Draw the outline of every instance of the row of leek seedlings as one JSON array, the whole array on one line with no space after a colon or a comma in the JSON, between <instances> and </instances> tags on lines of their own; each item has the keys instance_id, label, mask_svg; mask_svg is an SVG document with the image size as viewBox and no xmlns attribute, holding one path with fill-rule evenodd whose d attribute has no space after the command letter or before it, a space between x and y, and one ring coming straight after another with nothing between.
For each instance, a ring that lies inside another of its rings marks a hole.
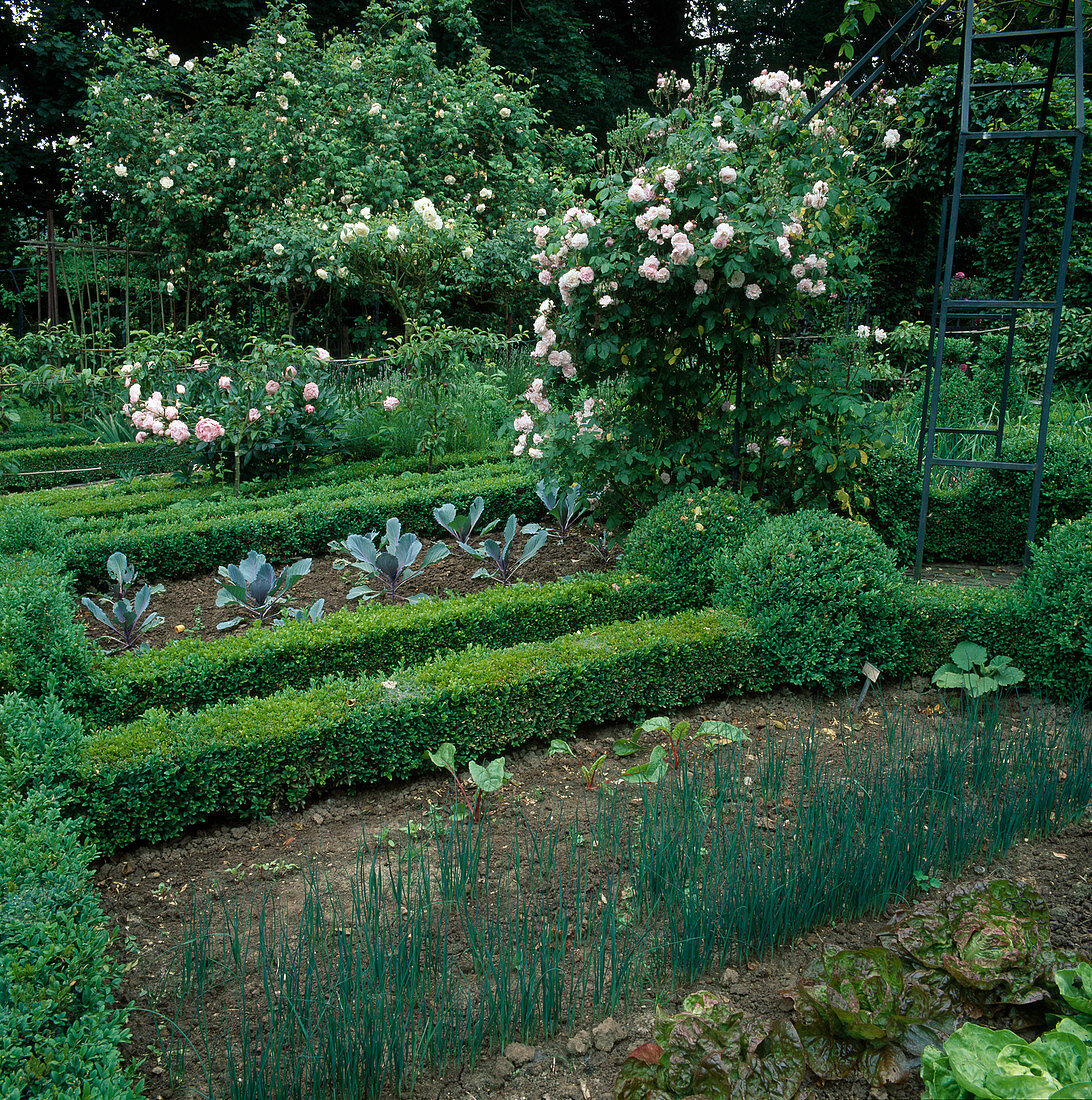
<instances>
[{"instance_id":1,"label":"row of leek seedlings","mask_svg":"<svg viewBox=\"0 0 1092 1100\"><path fill-rule=\"evenodd\" d=\"M574 819L556 818L541 832L519 817L511 850L495 850L490 821L456 823L422 850L363 852L347 899L313 876L296 923L259 909L255 919L224 911L220 932L195 909L187 925L175 1012L163 1012L176 1066L189 1056L200 1079L213 1041L228 1044L228 1073L222 1087L209 1080L210 1095L238 1097L378 1097L383 1091L408 1090L424 1071L440 1074L514 1038L533 1039L629 1002L653 971L663 982L690 981L717 965L754 958L834 919L858 917L913 894L915 871L959 871L969 858L1001 853L1017 835L1052 830L1079 816L1092 794L1092 746L1076 709L1068 725L1053 729L1043 715L1025 713L1017 729L1005 731L999 715L949 715L931 726L904 711L888 715L885 733L846 756L836 775L823 767L823 742L814 725L795 730L800 769L791 796L796 818L789 822L747 798L737 747L687 761L653 787L588 793L582 807L586 837ZM239 1000L222 1037L204 1016L200 1001L211 983L231 979ZM789 753L786 742L760 762L777 780ZM192 1005L189 1017L176 1008L184 999Z\"/></svg>"}]
</instances>

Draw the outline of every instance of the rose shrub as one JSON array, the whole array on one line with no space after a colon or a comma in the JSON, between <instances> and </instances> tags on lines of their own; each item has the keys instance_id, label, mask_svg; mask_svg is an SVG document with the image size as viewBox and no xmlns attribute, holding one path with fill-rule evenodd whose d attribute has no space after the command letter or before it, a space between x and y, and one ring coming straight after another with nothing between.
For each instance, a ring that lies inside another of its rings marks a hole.
<instances>
[{"instance_id":1,"label":"rose shrub","mask_svg":"<svg viewBox=\"0 0 1092 1100\"><path fill-rule=\"evenodd\" d=\"M784 73L765 73L754 81L756 98L749 106L738 96L717 102L702 82L685 97L677 81L654 93L664 113L630 126L633 165L599 180L595 199L533 227L539 283L548 290L533 324L547 405L520 435L543 438L545 459L560 479L603 488L613 511L639 511L673 486L690 488L712 483L732 464L745 492L753 492L758 460L772 449L792 447L798 460L815 468L822 490L851 509L856 488L849 471L866 461L872 436L852 438L812 430L792 358L779 353L778 343L805 311L821 308L864 284L863 240L876 214L886 208L881 188L899 158L888 123L896 104L876 96L864 110L842 101L805 124L810 91ZM830 423L847 419L846 394L832 385L819 419ZM592 394L604 401L578 423L568 411ZM725 463L726 441L734 441L733 463Z\"/></svg>"}]
</instances>

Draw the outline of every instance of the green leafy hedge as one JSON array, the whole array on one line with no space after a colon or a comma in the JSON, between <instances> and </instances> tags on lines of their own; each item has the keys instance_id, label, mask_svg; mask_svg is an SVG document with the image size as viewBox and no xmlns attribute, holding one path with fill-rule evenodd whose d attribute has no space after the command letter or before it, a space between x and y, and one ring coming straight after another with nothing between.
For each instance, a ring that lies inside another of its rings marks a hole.
<instances>
[{"instance_id":1,"label":"green leafy hedge","mask_svg":"<svg viewBox=\"0 0 1092 1100\"><path fill-rule=\"evenodd\" d=\"M463 757L500 752L534 737L570 736L582 723L598 723L696 702L715 694L764 689L771 685L751 668L752 635L733 614L722 612L685 612L670 619L606 625L553 640L497 650L469 649L400 673L393 689L374 679L333 678L307 690L289 689L264 699L214 706L197 713L151 711L136 722L87 738L72 785L90 828L107 849L172 837L215 814L252 815L266 813L279 803L297 801L328 782L359 784L410 777L425 767L424 751L450 740Z\"/></svg>"},{"instance_id":2,"label":"green leafy hedge","mask_svg":"<svg viewBox=\"0 0 1092 1100\"><path fill-rule=\"evenodd\" d=\"M494 588L459 599L346 609L317 622L292 623L274 630L256 628L211 642L188 638L158 650L112 658L101 663L80 708L89 724L104 725L133 718L149 706L194 709L247 696L266 695L286 687L304 687L328 674L355 677L385 673L404 665L418 664L446 651L475 645L498 648L533 639L541 641L601 622L636 618L677 609L666 591L644 577L606 573L544 586L520 585Z\"/></svg>"},{"instance_id":3,"label":"green leafy hedge","mask_svg":"<svg viewBox=\"0 0 1092 1100\"><path fill-rule=\"evenodd\" d=\"M1031 472L977 470L959 490L931 492L924 555L930 561L1008 562L1023 559L1032 481ZM867 519L904 564L912 559L916 546L922 484L913 447L899 446L887 456L870 462L861 473L871 503ZM1078 440L1060 433L1048 436L1037 526L1039 540L1054 523L1082 518L1092 512L1092 452ZM1022 435L1006 442L1001 454L1004 461L1035 462L1036 440Z\"/></svg>"},{"instance_id":4,"label":"green leafy hedge","mask_svg":"<svg viewBox=\"0 0 1092 1100\"><path fill-rule=\"evenodd\" d=\"M50 787L57 767L73 750L73 720L52 703L36 704L10 694L0 704L0 1038L0 1080L4 1097L86 1100L127 1100L138 1095L120 1059L118 1044L128 1039L125 1011L111 1007L121 972L110 956L105 918L94 891L89 863L96 851L81 836L82 822L63 816L62 793ZM35 753L42 748L56 752L45 765Z\"/></svg>"},{"instance_id":5,"label":"green leafy hedge","mask_svg":"<svg viewBox=\"0 0 1092 1100\"><path fill-rule=\"evenodd\" d=\"M475 496L483 496L487 515L504 518L513 511L525 520L541 512L533 491L533 473L508 463L429 475L424 474L303 490L267 497L180 501L156 513L70 525L64 541L66 560L82 588L100 585L108 556L121 550L140 573L157 580L210 571L259 547L270 559L288 559L325 550L330 540L382 527L390 516L400 517L404 529L439 533L431 510L441 502L453 501L464 513Z\"/></svg>"}]
</instances>

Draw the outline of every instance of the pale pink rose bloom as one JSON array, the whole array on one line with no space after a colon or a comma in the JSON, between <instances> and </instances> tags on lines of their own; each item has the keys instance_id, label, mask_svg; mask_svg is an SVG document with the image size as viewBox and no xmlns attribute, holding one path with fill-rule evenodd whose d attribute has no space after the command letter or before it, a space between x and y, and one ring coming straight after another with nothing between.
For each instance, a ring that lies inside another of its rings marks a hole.
<instances>
[{"instance_id":1,"label":"pale pink rose bloom","mask_svg":"<svg viewBox=\"0 0 1092 1100\"><path fill-rule=\"evenodd\" d=\"M574 378L576 374L576 367L571 363L567 363L562 366L562 373L565 378L570 379Z\"/></svg>"},{"instance_id":2,"label":"pale pink rose bloom","mask_svg":"<svg viewBox=\"0 0 1092 1100\"><path fill-rule=\"evenodd\" d=\"M297 369L293 366L289 365L285 370L285 377L289 379L294 379L297 377L298 373Z\"/></svg>"},{"instance_id":3,"label":"pale pink rose bloom","mask_svg":"<svg viewBox=\"0 0 1092 1100\"><path fill-rule=\"evenodd\" d=\"M400 406L400 400L395 396L388 396L383 401L383 407L385 411L392 412Z\"/></svg>"},{"instance_id":4,"label":"pale pink rose bloom","mask_svg":"<svg viewBox=\"0 0 1092 1100\"><path fill-rule=\"evenodd\" d=\"M761 294L761 289L757 283L751 283L746 285L744 292L746 297L750 300L757 300Z\"/></svg>"},{"instance_id":5,"label":"pale pink rose bloom","mask_svg":"<svg viewBox=\"0 0 1092 1100\"><path fill-rule=\"evenodd\" d=\"M708 288L706 283L703 280L699 279L694 282L694 294L698 296L706 292Z\"/></svg>"},{"instance_id":6,"label":"pale pink rose bloom","mask_svg":"<svg viewBox=\"0 0 1092 1100\"><path fill-rule=\"evenodd\" d=\"M164 411L160 395L154 393L147 400L145 404L147 410L155 416L162 416Z\"/></svg>"},{"instance_id":7,"label":"pale pink rose bloom","mask_svg":"<svg viewBox=\"0 0 1092 1100\"><path fill-rule=\"evenodd\" d=\"M213 441L224 434L224 429L216 420L204 417L199 419L193 432L200 441L208 443Z\"/></svg>"},{"instance_id":8,"label":"pale pink rose bloom","mask_svg":"<svg viewBox=\"0 0 1092 1100\"><path fill-rule=\"evenodd\" d=\"M312 401L318 398L319 392L317 384L313 382L309 382L304 386L303 395L305 401Z\"/></svg>"},{"instance_id":9,"label":"pale pink rose bloom","mask_svg":"<svg viewBox=\"0 0 1092 1100\"><path fill-rule=\"evenodd\" d=\"M525 410L521 410L521 414L513 421L513 429L518 432L523 433L531 431L534 426L532 418L527 414Z\"/></svg>"},{"instance_id":10,"label":"pale pink rose bloom","mask_svg":"<svg viewBox=\"0 0 1092 1100\"><path fill-rule=\"evenodd\" d=\"M255 408L250 408L247 415L247 419L248 423L256 422L261 416L260 412Z\"/></svg>"},{"instance_id":11,"label":"pale pink rose bloom","mask_svg":"<svg viewBox=\"0 0 1092 1100\"><path fill-rule=\"evenodd\" d=\"M139 431L136 435L135 439L137 443L143 443L147 438L147 431Z\"/></svg>"},{"instance_id":12,"label":"pale pink rose bloom","mask_svg":"<svg viewBox=\"0 0 1092 1100\"><path fill-rule=\"evenodd\" d=\"M729 185L736 181L738 174L735 168L728 166L720 168L719 177L722 183Z\"/></svg>"},{"instance_id":13,"label":"pale pink rose bloom","mask_svg":"<svg viewBox=\"0 0 1092 1100\"><path fill-rule=\"evenodd\" d=\"M227 392L231 389L232 381L229 376L221 376L218 382L218 386L222 391Z\"/></svg>"},{"instance_id":14,"label":"pale pink rose bloom","mask_svg":"<svg viewBox=\"0 0 1092 1100\"><path fill-rule=\"evenodd\" d=\"M165 425L164 420L157 418L153 418L151 429L154 435L164 435Z\"/></svg>"},{"instance_id":15,"label":"pale pink rose bloom","mask_svg":"<svg viewBox=\"0 0 1092 1100\"><path fill-rule=\"evenodd\" d=\"M541 270L538 274L538 279L541 285L550 285L552 282L552 274L547 270Z\"/></svg>"},{"instance_id":16,"label":"pale pink rose bloom","mask_svg":"<svg viewBox=\"0 0 1092 1100\"><path fill-rule=\"evenodd\" d=\"M132 415L133 410L133 406L127 402L122 407L122 414L127 417Z\"/></svg>"},{"instance_id":17,"label":"pale pink rose bloom","mask_svg":"<svg viewBox=\"0 0 1092 1100\"><path fill-rule=\"evenodd\" d=\"M304 408L305 408L305 412L309 413L313 413L316 407L310 404L306 404Z\"/></svg>"},{"instance_id":18,"label":"pale pink rose bloom","mask_svg":"<svg viewBox=\"0 0 1092 1100\"><path fill-rule=\"evenodd\" d=\"M315 347L314 350L315 358L321 361L329 360L331 357L330 353L326 349L319 347Z\"/></svg>"},{"instance_id":19,"label":"pale pink rose bloom","mask_svg":"<svg viewBox=\"0 0 1092 1100\"><path fill-rule=\"evenodd\" d=\"M175 388L177 395L181 396L186 393L186 387L182 384L178 384Z\"/></svg>"},{"instance_id":20,"label":"pale pink rose bloom","mask_svg":"<svg viewBox=\"0 0 1092 1100\"><path fill-rule=\"evenodd\" d=\"M208 370L210 365L208 359L201 358L194 361L193 365L193 369L199 372L204 372Z\"/></svg>"},{"instance_id":21,"label":"pale pink rose bloom","mask_svg":"<svg viewBox=\"0 0 1092 1100\"><path fill-rule=\"evenodd\" d=\"M279 382L272 380L268 380L264 387L266 394L271 396L276 394L280 388Z\"/></svg>"},{"instance_id":22,"label":"pale pink rose bloom","mask_svg":"<svg viewBox=\"0 0 1092 1100\"><path fill-rule=\"evenodd\" d=\"M174 406L167 406L163 411L165 417L169 422L173 422L177 420L179 414L178 409Z\"/></svg>"},{"instance_id":23,"label":"pale pink rose bloom","mask_svg":"<svg viewBox=\"0 0 1092 1100\"><path fill-rule=\"evenodd\" d=\"M776 439L776 444L781 447L792 447L792 440L783 435L779 435Z\"/></svg>"},{"instance_id":24,"label":"pale pink rose bloom","mask_svg":"<svg viewBox=\"0 0 1092 1100\"><path fill-rule=\"evenodd\" d=\"M761 449L757 442L749 442L746 446L747 453L756 456L760 455Z\"/></svg>"},{"instance_id":25,"label":"pale pink rose bloom","mask_svg":"<svg viewBox=\"0 0 1092 1100\"><path fill-rule=\"evenodd\" d=\"M129 388L129 397L131 402L135 402L139 400L141 393L141 388L139 384L134 383Z\"/></svg>"},{"instance_id":26,"label":"pale pink rose bloom","mask_svg":"<svg viewBox=\"0 0 1092 1100\"><path fill-rule=\"evenodd\" d=\"M171 438L176 444L180 444L188 440L191 434L187 426L183 421L175 419L170 425L168 432Z\"/></svg>"},{"instance_id":27,"label":"pale pink rose bloom","mask_svg":"<svg viewBox=\"0 0 1092 1100\"><path fill-rule=\"evenodd\" d=\"M580 268L578 273L581 283L586 285L592 283L594 280L594 270L590 267L586 266Z\"/></svg>"},{"instance_id":28,"label":"pale pink rose bloom","mask_svg":"<svg viewBox=\"0 0 1092 1100\"><path fill-rule=\"evenodd\" d=\"M533 459L540 459L543 457L543 453L540 449L533 447L528 447L527 452L528 456Z\"/></svg>"}]
</instances>

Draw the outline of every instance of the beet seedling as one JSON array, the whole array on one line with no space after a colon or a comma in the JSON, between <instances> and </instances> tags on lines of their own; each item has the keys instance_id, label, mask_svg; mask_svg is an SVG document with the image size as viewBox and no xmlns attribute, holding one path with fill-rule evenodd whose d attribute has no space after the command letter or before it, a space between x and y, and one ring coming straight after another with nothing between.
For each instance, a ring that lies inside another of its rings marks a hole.
<instances>
[{"instance_id":1,"label":"beet seedling","mask_svg":"<svg viewBox=\"0 0 1092 1100\"><path fill-rule=\"evenodd\" d=\"M458 794L464 804L453 813L453 819L457 821L469 816L472 821L479 822L483 807L483 796L493 794L513 778L512 774L506 771L504 757L497 758L484 765L469 760L468 765L473 792L459 777L455 765L455 749L453 743L444 743L435 752L429 751L425 754L434 765L449 772L455 781Z\"/></svg>"},{"instance_id":2,"label":"beet seedling","mask_svg":"<svg viewBox=\"0 0 1092 1100\"><path fill-rule=\"evenodd\" d=\"M580 765L582 776L585 782L585 789L590 791L595 789L598 781L597 776L608 755L604 753L590 764L586 765ZM568 742L560 739L553 739L548 750L548 755L563 755L576 756Z\"/></svg>"}]
</instances>

